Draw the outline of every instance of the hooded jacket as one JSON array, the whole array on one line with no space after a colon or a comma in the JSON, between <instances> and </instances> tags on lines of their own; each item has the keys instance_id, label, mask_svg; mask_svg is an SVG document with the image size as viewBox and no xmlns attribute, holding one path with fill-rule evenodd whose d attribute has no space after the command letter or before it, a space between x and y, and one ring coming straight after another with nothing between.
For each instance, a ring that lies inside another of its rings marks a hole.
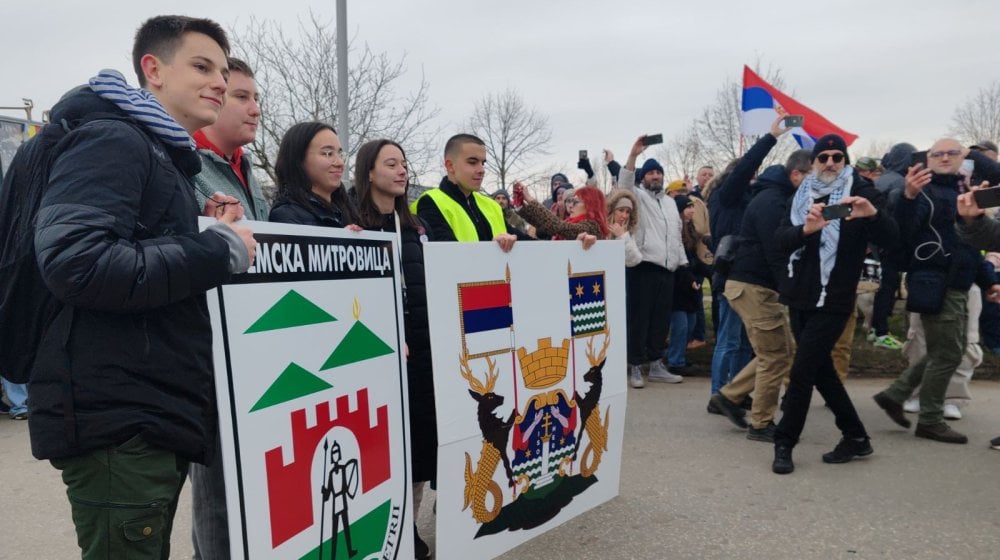
<instances>
[{"instance_id":1,"label":"hooded jacket","mask_svg":"<svg viewBox=\"0 0 1000 560\"><path fill-rule=\"evenodd\" d=\"M751 180L772 148L776 145L777 139L768 132L756 142L739 161L727 178L712 191L708 199L709 219L712 242L711 248L714 253L719 242L724 236L738 233L745 211L751 200Z\"/></svg>"},{"instance_id":2,"label":"hooded jacket","mask_svg":"<svg viewBox=\"0 0 1000 560\"><path fill-rule=\"evenodd\" d=\"M52 109L52 122L74 122L93 112L113 114L120 118L91 121L67 133L62 151L54 163L36 220L35 245L40 275L63 307L43 336L30 384L29 421L33 454L40 459L71 457L121 444L137 435L188 460L204 462L213 446L216 430L211 331L205 291L229 280L229 246L223 236L213 231L199 232L197 218L200 213L191 179L201 168L198 153L169 146L114 105L84 87L65 97Z\"/></svg>"},{"instance_id":3,"label":"hooded jacket","mask_svg":"<svg viewBox=\"0 0 1000 560\"><path fill-rule=\"evenodd\" d=\"M631 192L639 202L640 217L635 234L636 244L642 256L642 261L663 267L672 272L688 262L681 239L681 220L674 201L663 192L653 193L641 186L636 186L634 180L634 170L623 168L620 175L619 186Z\"/></svg>"},{"instance_id":4,"label":"hooded jacket","mask_svg":"<svg viewBox=\"0 0 1000 560\"><path fill-rule=\"evenodd\" d=\"M633 235L639 221L639 216L638 201L632 193L625 189L617 188L611 191L606 198L607 214L608 223L611 224L613 219L614 210L621 199L626 198L630 200L632 204L632 210L625 228L625 232L620 238L625 244L625 261L626 267L633 267L642 262L642 255L638 248Z\"/></svg>"},{"instance_id":5,"label":"hooded jacket","mask_svg":"<svg viewBox=\"0 0 1000 560\"><path fill-rule=\"evenodd\" d=\"M774 234L790 211L790 201L795 192L795 187L789 179L785 167L781 165L771 165L759 177L753 188L753 197L746 211L739 233L741 240L728 279L760 286L777 291L783 278L787 277L788 254L782 250L773 240Z\"/></svg>"}]
</instances>

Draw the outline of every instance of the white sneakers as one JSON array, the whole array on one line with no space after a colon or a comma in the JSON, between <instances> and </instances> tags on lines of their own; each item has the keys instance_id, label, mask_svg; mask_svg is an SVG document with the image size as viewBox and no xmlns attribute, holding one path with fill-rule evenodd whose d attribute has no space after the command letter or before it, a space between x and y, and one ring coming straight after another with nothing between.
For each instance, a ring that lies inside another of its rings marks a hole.
<instances>
[{"instance_id":1,"label":"white sneakers","mask_svg":"<svg viewBox=\"0 0 1000 560\"><path fill-rule=\"evenodd\" d=\"M644 387L645 385L640 367L638 366L629 366L629 378L628 382L630 387L639 389Z\"/></svg>"},{"instance_id":2,"label":"white sneakers","mask_svg":"<svg viewBox=\"0 0 1000 560\"><path fill-rule=\"evenodd\" d=\"M954 420L958 420L962 418L962 414L960 409L957 405L950 403L945 403L943 407L943 414L945 419ZM903 410L908 413L918 413L920 410L920 402L918 397L912 397L904 402L903 406Z\"/></svg>"},{"instance_id":3,"label":"white sneakers","mask_svg":"<svg viewBox=\"0 0 1000 560\"><path fill-rule=\"evenodd\" d=\"M650 362L648 378L650 382L677 383L683 382L683 377L670 372L662 360L655 360Z\"/></svg>"}]
</instances>

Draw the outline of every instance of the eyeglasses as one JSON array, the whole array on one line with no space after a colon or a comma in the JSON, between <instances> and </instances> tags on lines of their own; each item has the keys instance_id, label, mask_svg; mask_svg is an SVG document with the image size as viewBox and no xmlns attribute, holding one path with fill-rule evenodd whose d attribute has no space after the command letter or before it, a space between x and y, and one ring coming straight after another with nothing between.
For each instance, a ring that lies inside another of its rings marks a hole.
<instances>
[{"instance_id":1,"label":"eyeglasses","mask_svg":"<svg viewBox=\"0 0 1000 560\"><path fill-rule=\"evenodd\" d=\"M845 157L843 153L838 153L830 154L822 153L817 156L817 160L818 160L820 164L826 164L829 159L832 159L835 164L841 163Z\"/></svg>"},{"instance_id":2,"label":"eyeglasses","mask_svg":"<svg viewBox=\"0 0 1000 560\"><path fill-rule=\"evenodd\" d=\"M941 158L947 155L951 157L955 157L961 155L962 151L957 149L953 149L951 150L930 152L927 157L938 159L936 158Z\"/></svg>"}]
</instances>

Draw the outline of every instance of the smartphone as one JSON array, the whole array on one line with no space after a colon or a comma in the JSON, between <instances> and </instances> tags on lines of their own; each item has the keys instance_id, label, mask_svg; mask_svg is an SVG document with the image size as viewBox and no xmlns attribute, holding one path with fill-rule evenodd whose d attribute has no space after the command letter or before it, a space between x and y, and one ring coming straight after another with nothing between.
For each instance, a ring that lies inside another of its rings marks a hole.
<instances>
[{"instance_id":1,"label":"smartphone","mask_svg":"<svg viewBox=\"0 0 1000 560\"><path fill-rule=\"evenodd\" d=\"M588 160L588 151L586 150L579 150L579 160Z\"/></svg>"},{"instance_id":2,"label":"smartphone","mask_svg":"<svg viewBox=\"0 0 1000 560\"><path fill-rule=\"evenodd\" d=\"M792 128L801 127L804 122L804 116L798 115L788 115L790 116L785 116L783 120L785 128Z\"/></svg>"},{"instance_id":3,"label":"smartphone","mask_svg":"<svg viewBox=\"0 0 1000 560\"><path fill-rule=\"evenodd\" d=\"M851 215L853 208L851 204L838 204L826 206L821 211L823 219L829 221L831 220L844 218Z\"/></svg>"},{"instance_id":4,"label":"smartphone","mask_svg":"<svg viewBox=\"0 0 1000 560\"><path fill-rule=\"evenodd\" d=\"M977 204L981 208L990 208L1000 206L1000 186L996 187L975 190L973 191L973 196Z\"/></svg>"},{"instance_id":5,"label":"smartphone","mask_svg":"<svg viewBox=\"0 0 1000 560\"><path fill-rule=\"evenodd\" d=\"M663 144L663 137L662 132L661 134L647 135L643 137L643 145L648 146L658 144Z\"/></svg>"},{"instance_id":6,"label":"smartphone","mask_svg":"<svg viewBox=\"0 0 1000 560\"><path fill-rule=\"evenodd\" d=\"M927 168L927 151L920 151L911 153L910 166L911 167L919 163L923 165L923 168Z\"/></svg>"}]
</instances>

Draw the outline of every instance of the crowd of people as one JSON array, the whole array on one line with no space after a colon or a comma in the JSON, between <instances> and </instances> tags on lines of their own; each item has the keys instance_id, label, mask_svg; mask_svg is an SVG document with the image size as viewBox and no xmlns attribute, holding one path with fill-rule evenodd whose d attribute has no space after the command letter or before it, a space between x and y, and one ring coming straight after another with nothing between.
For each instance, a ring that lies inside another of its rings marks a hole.
<instances>
[{"instance_id":1,"label":"crowd of people","mask_svg":"<svg viewBox=\"0 0 1000 560\"><path fill-rule=\"evenodd\" d=\"M911 365L873 401L899 426L911 426L907 413L917 413L915 435L942 442L965 443L968 439L943 421L961 417L960 406L969 400L968 379L983 357L978 343L1000 351L1000 286L996 273L1000 252L1000 223L985 215L969 188L1000 183L996 145L985 141L969 148L944 137L927 150L926 164L910 162L917 148L901 143L880 158L862 157L852 166L844 139L831 134L761 171L764 160L787 130L780 119L742 156L717 174L710 165L698 169L695 178L667 181L661 163L643 156L647 138L638 137L621 165L607 149L604 160L616 186L607 193L597 186L589 160L579 160L589 180L575 188L563 172L551 177L549 199L538 201L522 186L482 195L487 153L482 139L461 133L446 141L442 182L408 204L410 178L404 146L388 138L370 141L358 148L352 189L344 188L344 154L336 129L323 122L296 123L282 136L275 164L277 198L269 205L243 146L253 141L262 116L253 69L230 55L226 34L214 21L164 15L145 22L136 34L132 59L141 90L110 69L70 92L52 109L52 121L67 130L38 211L33 240L41 279L61 305L43 337L29 387L3 381L13 419L28 419L33 453L62 471L83 557L167 558L177 498L188 475L192 480L195 558L227 558L229 548L224 483L214 400L211 331L205 293L253 265L256 246L252 231L240 219L397 233L401 248L411 423L414 494L418 510L424 484L436 477L437 438L422 244L435 241L492 242L509 252L517 242L535 239L576 240L588 249L597 239L621 240L625 254L628 384L638 390L648 382L680 383L690 371L686 351L706 345L710 323L715 336L708 410L747 430L748 439L774 443L773 472L789 474L815 386L833 413L844 438L822 460L838 464L873 453L869 436L844 386L857 317L856 294L860 280L876 262L878 291L870 311L871 341L880 348L905 350ZM887 330L905 270L910 328L904 344ZM140 533L115 529L152 517L162 521ZM217 217L217 224L199 232L197 216ZM430 556L414 525L417 558ZM707 314L703 293L710 284L713 304Z\"/></svg>"}]
</instances>

